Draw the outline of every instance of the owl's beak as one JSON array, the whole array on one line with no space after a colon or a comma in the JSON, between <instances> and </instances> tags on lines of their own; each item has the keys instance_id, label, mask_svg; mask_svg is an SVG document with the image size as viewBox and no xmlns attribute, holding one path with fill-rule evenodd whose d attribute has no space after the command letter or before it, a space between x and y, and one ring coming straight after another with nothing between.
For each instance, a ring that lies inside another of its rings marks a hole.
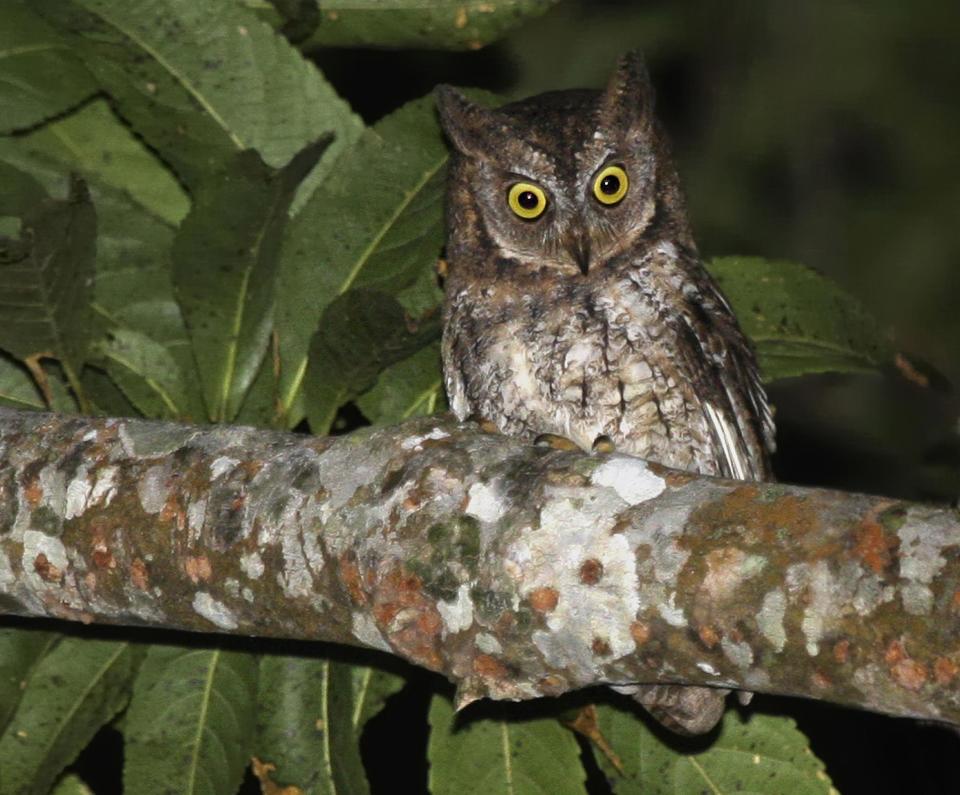
<instances>
[{"instance_id":1,"label":"owl's beak","mask_svg":"<svg viewBox=\"0 0 960 795\"><path fill-rule=\"evenodd\" d=\"M584 276L588 274L590 263L590 242L588 236L576 236L571 238L568 245L568 250Z\"/></svg>"}]
</instances>

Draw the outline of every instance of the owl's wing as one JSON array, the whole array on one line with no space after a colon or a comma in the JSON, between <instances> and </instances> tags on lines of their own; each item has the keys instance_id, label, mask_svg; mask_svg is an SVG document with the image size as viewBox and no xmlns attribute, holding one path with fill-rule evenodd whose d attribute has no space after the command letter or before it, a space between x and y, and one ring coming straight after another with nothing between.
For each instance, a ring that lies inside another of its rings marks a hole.
<instances>
[{"instance_id":1,"label":"owl's wing","mask_svg":"<svg viewBox=\"0 0 960 795\"><path fill-rule=\"evenodd\" d=\"M688 362L693 372L702 372L701 382L697 386L702 399L703 411L717 447L722 453L719 465L721 475L742 480L764 480L770 477L769 454L775 450L775 428L771 409L761 380L759 368L753 350L738 325L732 308L711 278L707 277L685 294L686 305L679 315L687 336L692 337L689 355L697 357L700 363Z\"/></svg>"}]
</instances>

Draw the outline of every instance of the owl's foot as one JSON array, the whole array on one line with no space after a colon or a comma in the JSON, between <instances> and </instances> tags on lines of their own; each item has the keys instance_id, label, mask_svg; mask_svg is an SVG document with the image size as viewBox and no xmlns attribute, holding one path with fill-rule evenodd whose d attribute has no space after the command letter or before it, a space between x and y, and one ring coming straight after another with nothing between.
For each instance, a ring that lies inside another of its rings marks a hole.
<instances>
[{"instance_id":1,"label":"owl's foot","mask_svg":"<svg viewBox=\"0 0 960 795\"><path fill-rule=\"evenodd\" d=\"M572 440L564 436L551 433L545 433L537 436L534 440L534 445L538 447L547 447L555 450L568 451L580 450L581 448Z\"/></svg>"},{"instance_id":2,"label":"owl's foot","mask_svg":"<svg viewBox=\"0 0 960 795\"><path fill-rule=\"evenodd\" d=\"M617 450L615 444L610 437L604 434L597 436L592 445L592 453L608 454L613 453Z\"/></svg>"},{"instance_id":3,"label":"owl's foot","mask_svg":"<svg viewBox=\"0 0 960 795\"><path fill-rule=\"evenodd\" d=\"M629 695L647 710L663 726L681 735L692 736L704 734L712 730L723 717L728 689L673 685L644 685L628 687L615 687L614 689Z\"/></svg>"},{"instance_id":4,"label":"owl's foot","mask_svg":"<svg viewBox=\"0 0 960 795\"><path fill-rule=\"evenodd\" d=\"M471 414L466 421L476 423L484 433L500 433L499 429L493 421L486 419L477 414Z\"/></svg>"}]
</instances>

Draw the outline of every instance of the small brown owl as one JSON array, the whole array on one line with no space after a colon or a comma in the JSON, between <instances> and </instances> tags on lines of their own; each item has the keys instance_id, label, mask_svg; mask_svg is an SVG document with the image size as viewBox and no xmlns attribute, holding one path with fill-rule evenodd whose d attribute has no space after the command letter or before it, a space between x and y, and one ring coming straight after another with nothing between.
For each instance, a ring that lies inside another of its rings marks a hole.
<instances>
[{"instance_id":1,"label":"small brown owl","mask_svg":"<svg viewBox=\"0 0 960 795\"><path fill-rule=\"evenodd\" d=\"M653 92L641 56L633 52L622 58L606 89L554 91L491 110L479 107L448 86L437 89L441 122L453 147L447 201L447 274L443 340L443 365L448 398L457 417L479 416L494 423L503 433L532 439L543 433L562 435L589 450L598 438L609 437L619 450L677 468L741 479L765 479L769 475L768 452L773 449L773 421L752 351L723 295L701 261L689 227L677 176L664 135L653 115ZM723 711L723 690L659 686L642 688L636 697L672 728L694 733L710 728Z\"/></svg>"}]
</instances>

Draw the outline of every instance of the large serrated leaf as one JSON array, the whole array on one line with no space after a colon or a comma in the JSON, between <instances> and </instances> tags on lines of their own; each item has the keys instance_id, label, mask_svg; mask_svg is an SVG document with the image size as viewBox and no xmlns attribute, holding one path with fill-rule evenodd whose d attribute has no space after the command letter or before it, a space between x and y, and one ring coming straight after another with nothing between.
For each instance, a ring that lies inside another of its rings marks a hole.
<instances>
[{"instance_id":1,"label":"large serrated leaf","mask_svg":"<svg viewBox=\"0 0 960 795\"><path fill-rule=\"evenodd\" d=\"M97 84L59 35L32 12L28 3L23 0L7 0L3 7L3 23L0 27L0 108L4 108L0 120L0 134L30 127L66 111L94 93Z\"/></svg>"},{"instance_id":2,"label":"large serrated leaf","mask_svg":"<svg viewBox=\"0 0 960 795\"><path fill-rule=\"evenodd\" d=\"M53 646L60 637L53 633L14 628L1 628L0 633L0 734L4 730L23 694L29 675L43 657Z\"/></svg>"},{"instance_id":3,"label":"large serrated leaf","mask_svg":"<svg viewBox=\"0 0 960 795\"><path fill-rule=\"evenodd\" d=\"M173 280L179 304L183 310L197 360L209 417L216 422L234 419L264 357L271 329L275 283L281 234L288 220L288 210L298 187L329 143L329 138L307 146L280 171L267 167L255 151L245 151L227 160L196 187L192 209L177 233L173 251Z\"/></svg>"},{"instance_id":4,"label":"large serrated leaf","mask_svg":"<svg viewBox=\"0 0 960 795\"><path fill-rule=\"evenodd\" d=\"M282 408L289 412L300 392L306 368L308 342L325 307L339 295L354 287L372 288L394 295L413 284L424 271L432 269L442 244L443 169L448 154L436 120L432 96L409 103L368 131L356 146L342 157L337 166L291 223L282 245L276 325L280 343ZM295 425L301 419L291 412L287 424Z\"/></svg>"},{"instance_id":5,"label":"large serrated leaf","mask_svg":"<svg viewBox=\"0 0 960 795\"><path fill-rule=\"evenodd\" d=\"M795 263L750 257L725 257L712 260L708 265L733 307L744 331L754 343L764 379L768 381L811 373L834 371L845 372L874 371L890 355L883 331L857 300L832 282L811 269Z\"/></svg>"},{"instance_id":6,"label":"large serrated leaf","mask_svg":"<svg viewBox=\"0 0 960 795\"><path fill-rule=\"evenodd\" d=\"M296 13L283 19L286 28L313 30L300 46L367 46L442 49L476 49L494 41L521 23L544 12L559 0L437 0L427 3L421 0L338 0L312 0L306 3L286 3Z\"/></svg>"},{"instance_id":7,"label":"large serrated leaf","mask_svg":"<svg viewBox=\"0 0 960 795\"><path fill-rule=\"evenodd\" d=\"M429 785L432 795L562 795L585 793L585 773L581 764L578 745L573 735L555 719L545 718L526 721L468 720L457 726L452 705L446 698L434 695L429 716L431 730L428 751L430 764Z\"/></svg>"},{"instance_id":8,"label":"large serrated leaf","mask_svg":"<svg viewBox=\"0 0 960 795\"><path fill-rule=\"evenodd\" d=\"M25 213L21 220L21 235L19 239L0 238L0 347L36 370L40 358L55 358L61 363L74 389L78 391L78 377L86 358L91 335L91 302L96 232L96 216L87 188L81 179L73 177L67 200L46 199Z\"/></svg>"},{"instance_id":9,"label":"large serrated leaf","mask_svg":"<svg viewBox=\"0 0 960 795\"><path fill-rule=\"evenodd\" d=\"M99 728L109 721L127 702L135 666L135 655L128 643L71 638L65 638L34 666L16 710L0 740L0 793L46 793L59 774L87 744Z\"/></svg>"},{"instance_id":10,"label":"large serrated leaf","mask_svg":"<svg viewBox=\"0 0 960 795\"><path fill-rule=\"evenodd\" d=\"M60 5L42 10L46 20L71 37L78 54L135 128L176 170L190 187L207 174L212 163L243 150L256 149L268 164L279 168L310 142L327 132L336 137L317 172L318 177L360 133L363 125L323 78L317 69L252 13L231 0L128 0L120 4L109 0L73 0L65 9Z\"/></svg>"},{"instance_id":11,"label":"large serrated leaf","mask_svg":"<svg viewBox=\"0 0 960 795\"><path fill-rule=\"evenodd\" d=\"M409 318L397 300L385 294L370 290L352 290L338 298L326 308L317 331L311 342L306 387L306 409L312 432L321 435L329 433L338 410L342 405L370 388L381 371L390 365L407 357L438 339L440 334L439 319L436 315L417 324Z\"/></svg>"},{"instance_id":12,"label":"large serrated leaf","mask_svg":"<svg viewBox=\"0 0 960 795\"><path fill-rule=\"evenodd\" d=\"M359 397L356 402L366 418L374 425L386 425L398 423L411 417L431 414L446 409L439 342L425 347L411 356L385 369L380 373L374 386Z\"/></svg>"},{"instance_id":13,"label":"large serrated leaf","mask_svg":"<svg viewBox=\"0 0 960 795\"><path fill-rule=\"evenodd\" d=\"M196 649L155 645L149 649L136 681L123 729L125 739L124 770L124 791L141 795L233 795L240 783L251 752L255 728L256 659L253 655L202 648Z\"/></svg>"},{"instance_id":14,"label":"large serrated leaf","mask_svg":"<svg viewBox=\"0 0 960 795\"><path fill-rule=\"evenodd\" d=\"M255 754L262 762L272 764L271 781L280 786L294 786L307 795L361 795L368 790L352 720L354 711L351 682L351 666L342 663L299 657L265 656L261 658L258 694L258 735Z\"/></svg>"},{"instance_id":15,"label":"large serrated leaf","mask_svg":"<svg viewBox=\"0 0 960 795\"><path fill-rule=\"evenodd\" d=\"M618 709L608 705L597 706L598 728L622 766L622 772L617 771L606 756L596 753L597 758L616 795L686 795L693 792L728 793L789 793L793 795L830 795L833 791L823 765L810 751L809 743L791 719L755 714L744 720L735 710L727 710L716 739L706 747L688 753L671 747L657 737L635 713Z\"/></svg>"},{"instance_id":16,"label":"large serrated leaf","mask_svg":"<svg viewBox=\"0 0 960 795\"><path fill-rule=\"evenodd\" d=\"M353 708L352 723L355 734L358 738L365 724L382 710L388 698L402 689L407 682L404 678L396 674L378 668L357 665L351 667L351 680L353 695Z\"/></svg>"}]
</instances>

